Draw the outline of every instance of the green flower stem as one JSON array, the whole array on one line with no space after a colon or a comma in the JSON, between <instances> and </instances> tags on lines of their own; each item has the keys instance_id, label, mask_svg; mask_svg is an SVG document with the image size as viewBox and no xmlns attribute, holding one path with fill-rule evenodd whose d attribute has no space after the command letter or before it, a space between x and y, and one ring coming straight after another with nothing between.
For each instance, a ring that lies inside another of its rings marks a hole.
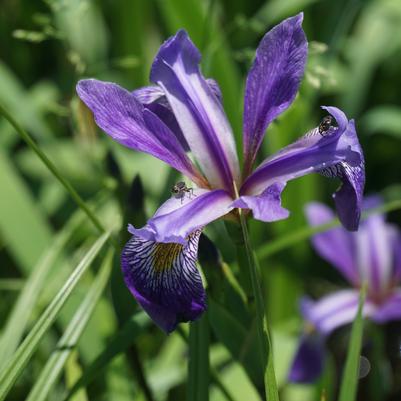
<instances>
[{"instance_id":1,"label":"green flower stem","mask_svg":"<svg viewBox=\"0 0 401 401\"><path fill-rule=\"evenodd\" d=\"M235 400L228 390L227 388L220 378L218 373L215 368L211 365L209 365L209 370L210 378L211 380L222 393L228 401L235 401ZM187 335L182 328L183 327L178 326L176 330L176 331L183 340L187 343L189 343L189 339Z\"/></svg>"},{"instance_id":2,"label":"green flower stem","mask_svg":"<svg viewBox=\"0 0 401 401\"><path fill-rule=\"evenodd\" d=\"M274 368L273 359L272 346L266 317L265 308L262 290L260 284L256 260L251 245L247 227L246 219L241 210L239 211L243 240L243 242L247 256L248 271L249 271L254 300L255 300L258 337L260 352L264 374L265 395L267 401L278 401L279 397Z\"/></svg>"}]
</instances>

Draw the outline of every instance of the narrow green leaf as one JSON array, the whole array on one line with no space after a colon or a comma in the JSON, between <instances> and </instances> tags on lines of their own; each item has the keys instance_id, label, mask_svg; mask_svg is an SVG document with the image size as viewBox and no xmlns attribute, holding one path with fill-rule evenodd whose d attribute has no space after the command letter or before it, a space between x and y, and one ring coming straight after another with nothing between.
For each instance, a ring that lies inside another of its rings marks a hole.
<instances>
[{"instance_id":1,"label":"narrow green leaf","mask_svg":"<svg viewBox=\"0 0 401 401\"><path fill-rule=\"evenodd\" d=\"M122 328L122 329L115 334L107 346L102 352L90 365L86 367L84 372L80 379L76 382L67 395L64 400L66 401L72 399L73 396L81 387L89 385L99 372L106 368L116 356L126 351L135 340L135 339L144 329L149 320L143 311L133 316Z\"/></svg>"},{"instance_id":2,"label":"narrow green leaf","mask_svg":"<svg viewBox=\"0 0 401 401\"><path fill-rule=\"evenodd\" d=\"M189 344L188 382L187 389L187 401L209 401L209 330L207 313L204 313L201 318L190 325Z\"/></svg>"},{"instance_id":3,"label":"narrow green leaf","mask_svg":"<svg viewBox=\"0 0 401 401\"><path fill-rule=\"evenodd\" d=\"M244 327L238 320L219 304L209 298L208 303L208 314L211 326L215 335L221 343L225 345L232 355L244 368L249 377L252 381L256 388L260 389L263 384L263 378L258 351L254 330L252 327Z\"/></svg>"},{"instance_id":4,"label":"narrow green leaf","mask_svg":"<svg viewBox=\"0 0 401 401\"><path fill-rule=\"evenodd\" d=\"M78 353L76 350L71 353L66 362L65 371L66 380L66 384L67 388L72 388L78 379L82 374L82 368L78 360ZM72 401L89 401L85 388L81 388L75 395L72 399Z\"/></svg>"},{"instance_id":5,"label":"narrow green leaf","mask_svg":"<svg viewBox=\"0 0 401 401\"><path fill-rule=\"evenodd\" d=\"M25 339L19 347L12 358L0 374L0 401L4 400L11 388L22 372L24 368L37 348L39 343L46 332L54 322L63 306L69 297L79 280L88 268L103 246L110 236L110 231L100 237L89 250L52 301L45 310Z\"/></svg>"},{"instance_id":6,"label":"narrow green leaf","mask_svg":"<svg viewBox=\"0 0 401 401\"><path fill-rule=\"evenodd\" d=\"M49 358L39 377L35 380L35 384L28 396L26 401L41 401L45 400L60 374L68 357L76 347L79 339L87 324L101 296L110 276L112 265L112 257L113 253L110 249L97 276L87 295L71 320L64 333L57 345L56 349Z\"/></svg>"},{"instance_id":7,"label":"narrow green leaf","mask_svg":"<svg viewBox=\"0 0 401 401\"><path fill-rule=\"evenodd\" d=\"M366 295L366 285L363 285L360 293L359 304L357 314L352 326L351 336L348 348L347 356L340 389L339 401L354 401L356 397L358 380L359 364L361 348L363 332L363 317L362 313Z\"/></svg>"},{"instance_id":8,"label":"narrow green leaf","mask_svg":"<svg viewBox=\"0 0 401 401\"><path fill-rule=\"evenodd\" d=\"M84 215L80 212L75 214L54 239L52 246L44 254L34 268L31 274L25 284L10 314L7 322L3 330L0 340L0 355L3 355L0 359L0 372L15 350L20 342L37 299L40 294L50 270L52 268L57 257L63 249L70 238L75 231L82 223L84 219Z\"/></svg>"}]
</instances>

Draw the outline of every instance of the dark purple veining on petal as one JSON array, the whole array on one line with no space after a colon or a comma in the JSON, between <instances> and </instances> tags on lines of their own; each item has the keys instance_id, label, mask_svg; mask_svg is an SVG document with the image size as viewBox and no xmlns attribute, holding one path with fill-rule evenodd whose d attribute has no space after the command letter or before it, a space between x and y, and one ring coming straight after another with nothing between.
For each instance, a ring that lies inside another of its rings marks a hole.
<instances>
[{"instance_id":1,"label":"dark purple veining on petal","mask_svg":"<svg viewBox=\"0 0 401 401\"><path fill-rule=\"evenodd\" d=\"M200 275L196 266L198 245L200 231L191 234L185 246L178 244L160 244L134 236L130 239L123 250L121 257L122 269L126 285L139 303L160 328L169 333L175 329L178 323L192 321L198 318L206 308L205 293Z\"/></svg>"}]
</instances>

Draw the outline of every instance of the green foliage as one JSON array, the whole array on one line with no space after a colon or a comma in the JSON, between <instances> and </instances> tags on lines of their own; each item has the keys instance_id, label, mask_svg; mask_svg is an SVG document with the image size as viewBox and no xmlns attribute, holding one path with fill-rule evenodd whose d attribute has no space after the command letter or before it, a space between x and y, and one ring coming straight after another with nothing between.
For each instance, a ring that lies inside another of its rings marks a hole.
<instances>
[{"instance_id":1,"label":"green foliage","mask_svg":"<svg viewBox=\"0 0 401 401\"><path fill-rule=\"evenodd\" d=\"M327 345L328 356L323 379L311 385L288 384L287 374L302 328L297 304L300 293L318 297L344 281L310 250L310 239L313 234L338 225L338 221L312 228L306 225L303 209L308 201L317 200L332 205L331 195L337 185L315 175L289 183L283 195L283 206L292 211L289 220L270 224L249 221L249 237L256 254L252 281L243 268L249 268L246 253L237 256L228 224L216 223L207 228L209 243L201 243L200 258L208 293L208 311L198 323L180 326L182 338L175 333L165 336L140 309L123 283L118 255L128 236L125 228L129 222L139 227L170 194L170 186L181 178L165 164L111 142L95 125L91 114L75 96L75 84L83 75L120 83L130 90L148 84L149 69L159 45L179 28L185 28L202 52L202 70L206 76L217 80L222 90L224 106L233 128L239 150L242 145L242 102L245 79L260 37L276 22L304 10L304 28L311 43L306 75L294 105L270 126L261 151L260 160L299 137L322 118L321 103L341 107L355 120L367 161L367 193L380 192L386 203L372 212L388 212L390 221L401 226L401 194L399 186L401 118L400 77L401 53L401 6L399 0L342 1L290 0L119 0L108 2L89 0L3 1L0 14L0 188L0 397L11 401L32 400L207 401L265 401L263 366L269 357L266 383L270 398L284 401L400 399L399 324L362 331L363 323L360 312L352 327L343 328ZM358 360L364 346L373 368L366 378L358 380ZM260 288L258 306L252 298L252 285ZM260 324L265 318L272 338L266 339L266 331ZM343 381L335 380L345 359ZM253 312L258 307L258 321Z\"/></svg>"}]
</instances>

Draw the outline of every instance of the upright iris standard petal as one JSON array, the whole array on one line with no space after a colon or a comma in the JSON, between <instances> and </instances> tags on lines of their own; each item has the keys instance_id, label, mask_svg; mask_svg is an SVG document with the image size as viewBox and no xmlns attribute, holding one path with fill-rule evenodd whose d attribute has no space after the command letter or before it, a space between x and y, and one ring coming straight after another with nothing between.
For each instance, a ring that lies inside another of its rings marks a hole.
<instances>
[{"instance_id":1,"label":"upright iris standard petal","mask_svg":"<svg viewBox=\"0 0 401 401\"><path fill-rule=\"evenodd\" d=\"M199 70L200 54L189 38L186 32L182 30L162 45L154 61L151 72L151 80L162 87L187 142L194 156L212 187L223 188L233 192L233 181L239 181L239 167L235 144L231 129L220 102L214 94Z\"/></svg>"},{"instance_id":2,"label":"upright iris standard petal","mask_svg":"<svg viewBox=\"0 0 401 401\"><path fill-rule=\"evenodd\" d=\"M223 190L214 190L210 191L197 189L180 199L171 198L165 202L143 228L137 229L131 227L130 232L145 239L157 242L176 242L185 245L189 234L194 231L200 229L209 223L223 216L228 213L233 209L231 196Z\"/></svg>"},{"instance_id":3,"label":"upright iris standard petal","mask_svg":"<svg viewBox=\"0 0 401 401\"><path fill-rule=\"evenodd\" d=\"M358 267L356 261L355 241L352 234L339 227L331 229L313 236L312 241L315 250L325 259L334 265L349 282L356 286L360 283L358 271ZM306 209L306 215L310 225L314 226L328 223L334 219L334 213L327 206L317 203L309 203Z\"/></svg>"},{"instance_id":4,"label":"upright iris standard petal","mask_svg":"<svg viewBox=\"0 0 401 401\"><path fill-rule=\"evenodd\" d=\"M358 270L362 281L367 281L370 291L374 294L378 294L385 293L393 281L393 267L394 263L393 244L393 237L395 233L392 226L386 223L383 215L372 215L362 222L359 230L355 235L356 247L357 253L356 257Z\"/></svg>"},{"instance_id":5,"label":"upright iris standard petal","mask_svg":"<svg viewBox=\"0 0 401 401\"><path fill-rule=\"evenodd\" d=\"M304 334L301 339L288 375L288 381L295 383L312 383L319 378L323 371L325 356L324 340L319 333L312 333L308 334Z\"/></svg>"},{"instance_id":6,"label":"upright iris standard petal","mask_svg":"<svg viewBox=\"0 0 401 401\"><path fill-rule=\"evenodd\" d=\"M145 119L144 114L145 110L132 94L115 84L91 79L78 81L77 91L80 98L92 111L97 124L116 141L130 148L150 154L169 164L201 186L205 181L187 156L183 148L175 136L159 118L148 110Z\"/></svg>"},{"instance_id":7,"label":"upright iris standard petal","mask_svg":"<svg viewBox=\"0 0 401 401\"><path fill-rule=\"evenodd\" d=\"M276 182L283 183L312 172L323 172L333 168L332 176L344 167L337 168L341 162L341 166L346 166L346 170L360 171L359 182L356 174L353 179L355 192L350 193L348 216L354 216L351 222L344 216L343 209L339 210L341 222L349 229L355 229L355 225L359 222L361 203L359 199L362 195L364 184L364 168L363 157L352 122L348 123L344 114L339 110L333 107L326 107L331 115L337 119L338 127L332 127L323 133L317 127L298 140L267 159L245 180L240 190L240 196L258 195ZM345 175L337 174L343 181L343 187L348 185L348 181ZM355 198L359 198L357 202L353 202Z\"/></svg>"},{"instance_id":8,"label":"upright iris standard petal","mask_svg":"<svg viewBox=\"0 0 401 401\"><path fill-rule=\"evenodd\" d=\"M277 116L287 109L294 99L298 90L301 79L303 75L307 56L307 40L301 26L303 17L302 13L294 17L287 19L275 27L265 35L258 47L255 60L247 78L244 103L244 156L246 173L250 171L258 150L263 139L266 128Z\"/></svg>"},{"instance_id":9,"label":"upright iris standard petal","mask_svg":"<svg viewBox=\"0 0 401 401\"><path fill-rule=\"evenodd\" d=\"M144 107L149 109L161 119L175 135L185 150L186 151L190 151L189 146L179 126L176 118L169 104L162 88L156 85L154 86L147 86L134 90L132 93L136 98ZM206 79L207 82L210 88L217 98L221 101L222 95L219 87L216 81L212 79Z\"/></svg>"},{"instance_id":10,"label":"upright iris standard petal","mask_svg":"<svg viewBox=\"0 0 401 401\"><path fill-rule=\"evenodd\" d=\"M174 330L178 323L192 321L199 317L206 307L204 290L199 272L196 266L198 245L200 230L191 234L186 245L173 243L165 244L146 240L134 235L128 242L123 250L121 258L124 278L126 285L142 307L159 326L168 333Z\"/></svg>"}]
</instances>

